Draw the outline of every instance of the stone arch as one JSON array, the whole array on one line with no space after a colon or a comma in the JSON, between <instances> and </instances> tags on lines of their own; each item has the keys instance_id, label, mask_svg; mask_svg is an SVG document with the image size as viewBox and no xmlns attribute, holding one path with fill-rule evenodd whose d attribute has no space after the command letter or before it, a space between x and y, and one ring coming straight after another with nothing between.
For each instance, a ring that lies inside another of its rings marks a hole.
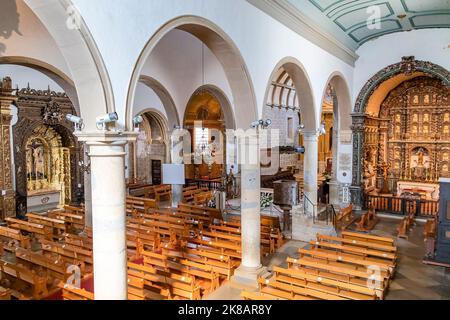
<instances>
[{"instance_id":1,"label":"stone arch","mask_svg":"<svg viewBox=\"0 0 450 320\"><path fill-rule=\"evenodd\" d=\"M215 55L221 64L229 82L232 92L236 112L240 115L237 119L236 126L247 129L251 122L255 120L258 114L253 86L250 76L243 58L236 45L228 35L216 25L210 21L201 17L195 16L181 16L170 21L161 27L151 38L144 48L136 64L130 83L127 100L126 120L127 126L130 126L132 121L132 111L137 84L145 63L153 50L162 38L169 32L174 29L182 30L191 34L196 37L206 45Z\"/></svg>"},{"instance_id":2,"label":"stone arch","mask_svg":"<svg viewBox=\"0 0 450 320\"><path fill-rule=\"evenodd\" d=\"M39 60L27 57L13 56L5 56L0 58L0 66L5 64L22 66L27 67L40 72L47 76L58 84L64 91L67 95L71 101L78 115L81 114L80 109L77 92L74 83L71 78L63 72L57 68L49 64Z\"/></svg>"},{"instance_id":3,"label":"stone arch","mask_svg":"<svg viewBox=\"0 0 450 320\"><path fill-rule=\"evenodd\" d=\"M293 99L294 105L299 107L302 121L305 126L305 131L309 131L313 132L317 130L318 127L313 93L309 76L300 61L292 57L286 57L279 62L274 69L270 77L264 101L267 102L270 95L275 93L271 88L273 83L281 80L288 81L286 77L290 77L292 85L296 90L296 95Z\"/></svg>"},{"instance_id":4,"label":"stone arch","mask_svg":"<svg viewBox=\"0 0 450 320\"><path fill-rule=\"evenodd\" d=\"M114 99L110 79L100 53L88 28L82 17L73 4L71 0L51 0L44 3L40 0L24 0L25 2L47 29L54 39L64 58L71 72L74 83L77 91L81 115L85 119L86 131L95 131L95 123L96 117L107 112L111 112L115 111Z\"/></svg>"},{"instance_id":5,"label":"stone arch","mask_svg":"<svg viewBox=\"0 0 450 320\"><path fill-rule=\"evenodd\" d=\"M361 207L363 203L362 176L364 154L363 142L364 144L364 131L368 105L371 98L382 86L390 81L394 81L394 86L391 85L391 89L405 81L423 75L439 79L447 86L450 86L450 72L441 66L428 61L424 61L416 60L413 55L408 57L403 57L401 62L390 65L376 73L371 79L369 79L360 92L355 104L352 123L353 139L353 172L351 192L352 196L352 201L357 207Z\"/></svg>"},{"instance_id":6,"label":"stone arch","mask_svg":"<svg viewBox=\"0 0 450 320\"><path fill-rule=\"evenodd\" d=\"M145 85L154 91L163 104L165 110L167 115L167 120L169 125L180 125L180 118L175 104L173 99L168 91L160 82L153 78L142 74L139 78L139 82ZM174 128L168 128L170 130ZM133 114L130 115L133 116Z\"/></svg>"}]
</instances>

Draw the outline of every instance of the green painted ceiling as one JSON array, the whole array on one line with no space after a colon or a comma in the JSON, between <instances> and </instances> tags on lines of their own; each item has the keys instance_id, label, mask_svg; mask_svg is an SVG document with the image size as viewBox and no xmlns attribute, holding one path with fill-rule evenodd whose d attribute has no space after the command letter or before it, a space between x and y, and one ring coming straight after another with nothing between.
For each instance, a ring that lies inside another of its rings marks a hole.
<instances>
[{"instance_id":1,"label":"green painted ceiling","mask_svg":"<svg viewBox=\"0 0 450 320\"><path fill-rule=\"evenodd\" d=\"M356 49L367 41L390 33L428 28L450 28L450 0L337 0L286 0L302 13L311 19L323 29L345 44L352 49ZM379 27L370 23L370 16L376 12L380 13Z\"/></svg>"}]
</instances>

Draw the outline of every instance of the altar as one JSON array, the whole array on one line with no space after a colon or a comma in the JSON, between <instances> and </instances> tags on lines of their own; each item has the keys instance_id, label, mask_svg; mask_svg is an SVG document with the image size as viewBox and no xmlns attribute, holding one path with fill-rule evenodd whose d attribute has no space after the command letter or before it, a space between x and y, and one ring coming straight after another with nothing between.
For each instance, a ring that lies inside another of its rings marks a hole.
<instances>
[{"instance_id":1,"label":"altar","mask_svg":"<svg viewBox=\"0 0 450 320\"><path fill-rule=\"evenodd\" d=\"M44 211L58 209L60 205L61 191L56 190L50 190L46 191L33 192L29 193L27 197L27 212L42 212Z\"/></svg>"},{"instance_id":2,"label":"altar","mask_svg":"<svg viewBox=\"0 0 450 320\"><path fill-rule=\"evenodd\" d=\"M401 196L407 193L418 194L422 197L427 200L434 200L438 201L440 197L440 188L439 184L428 183L424 183L408 181L402 181L397 183L397 196Z\"/></svg>"}]
</instances>

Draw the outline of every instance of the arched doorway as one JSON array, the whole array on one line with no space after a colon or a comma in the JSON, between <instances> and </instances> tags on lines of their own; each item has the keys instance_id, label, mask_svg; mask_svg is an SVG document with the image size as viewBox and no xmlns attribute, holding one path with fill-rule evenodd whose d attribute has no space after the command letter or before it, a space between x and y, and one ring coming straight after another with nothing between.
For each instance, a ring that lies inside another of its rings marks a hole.
<instances>
[{"instance_id":1,"label":"arched doorway","mask_svg":"<svg viewBox=\"0 0 450 320\"><path fill-rule=\"evenodd\" d=\"M394 197L401 197L403 192L410 189L421 192L413 192L423 199L422 191L431 191L424 197L429 200L434 184L441 177L446 176L446 163L447 133L449 126L446 121L449 106L447 100L450 84L450 73L443 68L428 62L418 61L411 57L404 57L402 62L389 66L378 73L366 84L358 98L353 117L353 130L354 150L352 195L355 202L363 206L376 200L370 198L381 196ZM417 183L426 183L420 188L412 184L410 180L418 180Z\"/></svg>"},{"instance_id":2,"label":"arched doorway","mask_svg":"<svg viewBox=\"0 0 450 320\"><path fill-rule=\"evenodd\" d=\"M162 164L166 162L167 156L168 140L169 142L167 121L164 116L157 111L149 109L140 114L144 121L138 125L139 135L135 143L134 154L134 162L135 178L139 183L155 185L160 185L162 181L161 170Z\"/></svg>"},{"instance_id":3,"label":"arched doorway","mask_svg":"<svg viewBox=\"0 0 450 320\"><path fill-rule=\"evenodd\" d=\"M186 108L183 124L183 127L190 132L193 157L191 164L186 165L186 178L189 180L218 180L222 178L226 172L226 164L225 131L229 122L232 121L231 128L234 126L233 114L230 114L231 108L228 101L224 95L216 88L208 86L203 86L194 92Z\"/></svg>"},{"instance_id":4,"label":"arched doorway","mask_svg":"<svg viewBox=\"0 0 450 320\"><path fill-rule=\"evenodd\" d=\"M316 212L317 206L318 141L317 132L318 127L313 94L309 78L302 64L296 59L288 56L278 63L271 76L269 82L265 100L267 105L264 107L269 108L294 111L300 115L299 120L299 126L294 117L287 123L277 126L271 126L271 129L279 129L288 128L286 134L292 136L292 140L287 149L292 161L296 160L295 167L299 172L294 176L304 190L305 199L309 199L305 204L305 210L313 214ZM305 151L303 156L296 155L293 146L304 145ZM276 175L273 179L280 179Z\"/></svg>"}]
</instances>

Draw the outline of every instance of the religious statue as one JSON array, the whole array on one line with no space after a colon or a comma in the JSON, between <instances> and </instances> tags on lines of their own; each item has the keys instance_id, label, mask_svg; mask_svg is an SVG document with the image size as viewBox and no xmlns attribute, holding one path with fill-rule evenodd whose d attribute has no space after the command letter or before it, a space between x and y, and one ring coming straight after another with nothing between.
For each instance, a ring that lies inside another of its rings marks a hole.
<instances>
[{"instance_id":1,"label":"religious statue","mask_svg":"<svg viewBox=\"0 0 450 320\"><path fill-rule=\"evenodd\" d=\"M390 194L389 185L389 180L388 182L389 176L389 170L391 166L391 165L387 163L383 163L380 168L383 170L383 187L381 191L381 194Z\"/></svg>"}]
</instances>

